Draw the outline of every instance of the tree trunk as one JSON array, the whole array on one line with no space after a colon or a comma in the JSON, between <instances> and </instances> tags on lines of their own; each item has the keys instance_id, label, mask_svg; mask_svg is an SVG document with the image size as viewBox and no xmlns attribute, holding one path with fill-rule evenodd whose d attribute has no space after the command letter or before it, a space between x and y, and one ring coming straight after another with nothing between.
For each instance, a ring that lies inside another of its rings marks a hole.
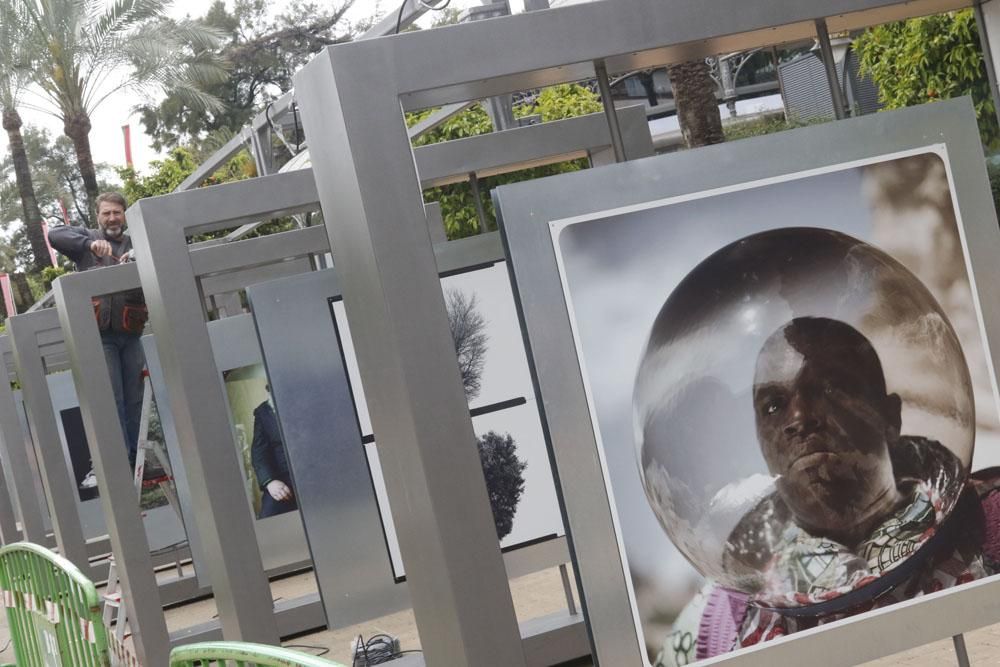
<instances>
[{"instance_id":1,"label":"tree trunk","mask_svg":"<svg viewBox=\"0 0 1000 667\"><path fill-rule=\"evenodd\" d=\"M21 272L10 273L11 285L18 314L26 312L29 307L34 304L35 299L32 293L25 273Z\"/></svg>"},{"instance_id":2,"label":"tree trunk","mask_svg":"<svg viewBox=\"0 0 1000 667\"><path fill-rule=\"evenodd\" d=\"M73 142L80 171L87 195L89 215L88 226L96 227L97 215L96 200L99 194L99 188L89 140L89 132L91 128L91 122L86 112L81 111L64 118L64 132Z\"/></svg>"},{"instance_id":3,"label":"tree trunk","mask_svg":"<svg viewBox=\"0 0 1000 667\"><path fill-rule=\"evenodd\" d=\"M696 60L668 66L668 74L672 88L682 135L688 148L710 145L723 142L724 137L716 93L717 85L710 75L710 68L704 60Z\"/></svg>"},{"instance_id":4,"label":"tree trunk","mask_svg":"<svg viewBox=\"0 0 1000 667\"><path fill-rule=\"evenodd\" d=\"M29 163L25 150L21 133L22 120L16 109L4 109L2 116L2 127L7 132L16 181L22 205L23 217L27 236L31 245L35 268L40 271L52 263L44 235L41 215L34 189Z\"/></svg>"}]
</instances>

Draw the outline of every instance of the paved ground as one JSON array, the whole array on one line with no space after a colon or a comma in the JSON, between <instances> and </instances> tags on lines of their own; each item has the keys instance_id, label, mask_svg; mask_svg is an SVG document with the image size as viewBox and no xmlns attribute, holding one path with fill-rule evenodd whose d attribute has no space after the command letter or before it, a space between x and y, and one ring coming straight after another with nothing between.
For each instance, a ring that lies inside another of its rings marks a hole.
<instances>
[{"instance_id":1,"label":"paved ground","mask_svg":"<svg viewBox=\"0 0 1000 667\"><path fill-rule=\"evenodd\" d=\"M335 631L324 631L290 640L286 644L347 665L351 664L351 643L360 634L367 638L379 633L386 633L399 637L403 650L419 650L420 642L412 612L404 611L369 622ZM518 620L523 621L557 612L565 608L565 599L558 569L555 568L514 580L512 589ZM868 663L863 667L945 667L956 663L951 641L941 641ZM966 638L972 664L976 667L1000 665L1000 624L969 633ZM167 611L168 627L173 630L211 619L216 615L214 600L207 599ZM311 572L273 582L271 590L275 598L289 599L316 590L315 580ZM0 664L14 662L5 615L0 615Z\"/></svg>"}]
</instances>

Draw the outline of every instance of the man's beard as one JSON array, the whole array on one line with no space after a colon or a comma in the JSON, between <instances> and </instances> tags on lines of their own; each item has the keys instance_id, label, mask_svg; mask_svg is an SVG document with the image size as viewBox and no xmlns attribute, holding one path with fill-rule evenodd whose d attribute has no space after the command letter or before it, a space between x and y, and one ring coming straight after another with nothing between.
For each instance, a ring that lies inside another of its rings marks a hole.
<instances>
[{"instance_id":1,"label":"man's beard","mask_svg":"<svg viewBox=\"0 0 1000 667\"><path fill-rule=\"evenodd\" d=\"M105 236L111 239L117 239L121 237L124 231L123 225L107 225L103 231Z\"/></svg>"}]
</instances>

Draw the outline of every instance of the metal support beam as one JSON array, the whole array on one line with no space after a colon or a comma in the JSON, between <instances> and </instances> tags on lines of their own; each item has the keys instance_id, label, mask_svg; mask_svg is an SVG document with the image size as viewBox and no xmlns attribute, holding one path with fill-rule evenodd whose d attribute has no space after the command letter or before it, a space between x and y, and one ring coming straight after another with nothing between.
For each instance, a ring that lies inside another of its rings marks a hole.
<instances>
[{"instance_id":1,"label":"metal support beam","mask_svg":"<svg viewBox=\"0 0 1000 667\"><path fill-rule=\"evenodd\" d=\"M476 100L456 103L446 105L435 111L425 118L408 129L408 135L411 140L415 139L442 124L452 117L468 108L476 103Z\"/></svg>"},{"instance_id":2,"label":"metal support beam","mask_svg":"<svg viewBox=\"0 0 1000 667\"><path fill-rule=\"evenodd\" d=\"M196 188L217 170L221 166L239 152L245 148L251 134L247 129L243 129L179 184L174 191L183 191Z\"/></svg>"},{"instance_id":3,"label":"metal support beam","mask_svg":"<svg viewBox=\"0 0 1000 667\"><path fill-rule=\"evenodd\" d=\"M46 373L39 347L39 331L58 327L57 314L52 310L44 310L9 318L8 324L14 357L22 390L38 463L41 470L54 533L60 553L84 572L90 571L89 557L75 497L77 484L67 465L47 382Z\"/></svg>"},{"instance_id":4,"label":"metal support beam","mask_svg":"<svg viewBox=\"0 0 1000 667\"><path fill-rule=\"evenodd\" d=\"M490 231L489 226L483 205L481 192L479 186L479 182L475 172L469 172L468 178L476 212L480 233L484 233Z\"/></svg>"},{"instance_id":5,"label":"metal support beam","mask_svg":"<svg viewBox=\"0 0 1000 667\"><path fill-rule=\"evenodd\" d=\"M76 294L84 274L72 274L58 278L53 287L57 310L64 333L94 470L98 480L100 500L118 572L137 657L142 664L164 664L169 651L169 639L148 541L125 447L126 438L118 418L95 419L91 404L97 397L114 395L105 355L80 351L101 349L100 335L89 298L79 298Z\"/></svg>"},{"instance_id":6,"label":"metal support beam","mask_svg":"<svg viewBox=\"0 0 1000 667\"><path fill-rule=\"evenodd\" d=\"M33 452L28 438L22 429L17 413L17 406L4 362L3 375L0 379L0 442L6 450L8 463L10 467L10 476L19 509L23 539L43 545L47 537L42 506L36 488L37 471ZM9 335L0 336L0 360L4 359L11 350ZM4 542L7 543L7 533L4 532Z\"/></svg>"},{"instance_id":7,"label":"metal support beam","mask_svg":"<svg viewBox=\"0 0 1000 667\"><path fill-rule=\"evenodd\" d=\"M610 87L607 69L603 60L599 60L594 63L595 72L602 103L607 121L616 162L622 162L626 160L621 131Z\"/></svg>"},{"instance_id":8,"label":"metal support beam","mask_svg":"<svg viewBox=\"0 0 1000 667\"><path fill-rule=\"evenodd\" d=\"M411 25L430 9L419 0L403 0L403 2L387 13L386 16L357 39L363 40L395 34L402 31Z\"/></svg>"},{"instance_id":9,"label":"metal support beam","mask_svg":"<svg viewBox=\"0 0 1000 667\"><path fill-rule=\"evenodd\" d=\"M139 201L127 213L137 258L136 264L150 309L151 323L157 334L155 340L193 503L199 510L195 517L225 638L271 643L278 641L269 586L263 568L252 517L243 494L243 482L227 408L227 404L202 307L203 296L192 268L194 258L186 243L186 236L205 229L219 229L316 208L316 187L308 172L295 172ZM198 252L217 253L226 246L210 246ZM308 234L310 230L300 230L290 234ZM200 211L193 221L190 210Z\"/></svg>"},{"instance_id":10,"label":"metal support beam","mask_svg":"<svg viewBox=\"0 0 1000 667\"><path fill-rule=\"evenodd\" d=\"M836 65L830 41L829 33L825 19L817 19L815 22L817 38L819 42L823 62L831 97L835 119L846 119L846 110L842 88L837 73Z\"/></svg>"},{"instance_id":11,"label":"metal support beam","mask_svg":"<svg viewBox=\"0 0 1000 667\"><path fill-rule=\"evenodd\" d=\"M956 657L956 661L959 667L969 667L971 665L967 649L964 636L963 634L959 634L952 637Z\"/></svg>"},{"instance_id":12,"label":"metal support beam","mask_svg":"<svg viewBox=\"0 0 1000 667\"><path fill-rule=\"evenodd\" d=\"M328 49L296 75L296 87L327 228L343 290L373 424L383 453L384 472L425 655L429 664L517 667L526 664L478 456L468 445L474 438L423 210L423 202L413 159L399 159L410 152L410 142L395 94L366 99L364 95L337 96L345 75L359 83L375 72L393 78L385 53L349 71L341 70ZM372 154L367 148L374 129L402 150L391 150L391 161ZM377 163L383 172L378 178L363 165ZM361 110L368 120L359 127L346 119L360 117ZM399 200L405 201L404 216L394 215Z\"/></svg>"},{"instance_id":13,"label":"metal support beam","mask_svg":"<svg viewBox=\"0 0 1000 667\"><path fill-rule=\"evenodd\" d=\"M818 10L813 3L789 3L782 0L740 0L738 10L707 12L700 3L664 3L660 0L623 0L587 3L376 40L354 42L327 48L295 76L296 89L339 275L344 282L345 303L356 342L361 376L372 401L372 418L390 464L385 477L391 504L404 507L400 543L411 579L417 623L431 664L521 664L513 652L513 624L493 550L496 540L482 496L476 462L448 454L466 451L470 430L466 399L460 387L440 288L424 225L423 205L409 137L398 109L414 110L593 77L595 61L603 61L610 73L638 70L665 63L813 37ZM637 664L641 647L633 640L627 596L599 584L581 593L591 624L617 631L619 637L596 647L601 664ZM837 31L956 7L955 0L830 0L821 8ZM584 569L599 582L617 553L599 567L589 560ZM464 510L460 537L453 527L456 506ZM590 518L569 516L575 534ZM489 58L490 47L503 44L505 58Z\"/></svg>"},{"instance_id":14,"label":"metal support beam","mask_svg":"<svg viewBox=\"0 0 1000 667\"><path fill-rule=\"evenodd\" d=\"M481 178L582 157L611 147L611 136L606 117L601 112L587 115L417 147L413 151L422 188L433 187L466 180L468 173L474 172ZM623 138L625 156L630 160L653 155L653 146L648 124L642 104L617 109L616 113Z\"/></svg>"}]
</instances>

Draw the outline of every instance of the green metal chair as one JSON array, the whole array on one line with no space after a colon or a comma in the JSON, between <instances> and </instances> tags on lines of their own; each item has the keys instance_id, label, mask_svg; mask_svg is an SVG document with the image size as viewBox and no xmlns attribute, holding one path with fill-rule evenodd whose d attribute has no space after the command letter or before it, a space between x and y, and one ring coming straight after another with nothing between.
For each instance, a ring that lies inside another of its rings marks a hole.
<instances>
[{"instance_id":1,"label":"green metal chair","mask_svg":"<svg viewBox=\"0 0 1000 667\"><path fill-rule=\"evenodd\" d=\"M108 667L111 663L107 633L102 620L99 596L93 583L74 565L66 559L39 545L23 542L0 547L0 598L5 606L16 660L15 667Z\"/></svg>"},{"instance_id":2,"label":"green metal chair","mask_svg":"<svg viewBox=\"0 0 1000 667\"><path fill-rule=\"evenodd\" d=\"M275 646L238 642L217 641L191 644L172 649L170 656L170 667L210 667L214 665L222 667L231 663L239 667L344 667L338 663L332 662L315 656Z\"/></svg>"}]
</instances>

